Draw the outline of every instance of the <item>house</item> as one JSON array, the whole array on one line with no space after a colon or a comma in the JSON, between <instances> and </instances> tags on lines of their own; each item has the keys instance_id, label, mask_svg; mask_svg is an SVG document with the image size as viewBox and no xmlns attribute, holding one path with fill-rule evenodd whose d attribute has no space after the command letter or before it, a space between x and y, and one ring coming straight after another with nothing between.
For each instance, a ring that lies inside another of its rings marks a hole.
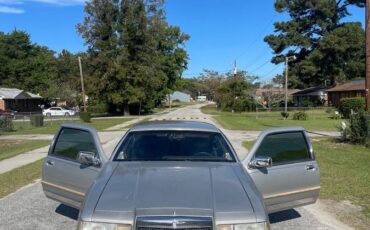
<instances>
[{"instance_id":1,"label":"house","mask_svg":"<svg viewBox=\"0 0 370 230\"><path fill-rule=\"evenodd\" d=\"M190 102L192 99L190 95L182 92L176 91L174 92L170 95L169 96L170 100L173 101L187 102Z\"/></svg>"},{"instance_id":2,"label":"house","mask_svg":"<svg viewBox=\"0 0 370 230\"><path fill-rule=\"evenodd\" d=\"M254 98L260 105L269 107L273 104L277 104L275 103L281 104L285 99L285 88L269 87L271 88L260 88L256 89L254 96ZM291 98L293 93L297 92L300 90L298 89L288 89L288 98Z\"/></svg>"},{"instance_id":3,"label":"house","mask_svg":"<svg viewBox=\"0 0 370 230\"><path fill-rule=\"evenodd\" d=\"M339 103L341 98L350 97L365 97L366 92L365 89L365 82L364 78L359 80L354 80L343 84L339 84L334 87L327 90L328 96L329 105L335 106L335 107L339 106Z\"/></svg>"},{"instance_id":4,"label":"house","mask_svg":"<svg viewBox=\"0 0 370 230\"><path fill-rule=\"evenodd\" d=\"M301 107L314 106L327 105L328 99L326 89L328 88L324 87L313 87L305 89L299 91L292 94L294 103L297 105L295 106Z\"/></svg>"},{"instance_id":5,"label":"house","mask_svg":"<svg viewBox=\"0 0 370 230\"><path fill-rule=\"evenodd\" d=\"M19 89L13 88L0 88L0 110L11 110L19 112L37 112L42 110L39 106L41 103L42 97Z\"/></svg>"}]
</instances>

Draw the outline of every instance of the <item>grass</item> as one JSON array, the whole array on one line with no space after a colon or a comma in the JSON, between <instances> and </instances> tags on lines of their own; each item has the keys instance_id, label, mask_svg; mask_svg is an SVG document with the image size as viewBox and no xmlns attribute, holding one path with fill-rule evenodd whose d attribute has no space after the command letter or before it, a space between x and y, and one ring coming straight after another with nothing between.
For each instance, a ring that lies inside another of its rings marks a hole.
<instances>
[{"instance_id":1,"label":"grass","mask_svg":"<svg viewBox=\"0 0 370 230\"><path fill-rule=\"evenodd\" d=\"M13 122L15 131L9 132L5 132L1 133L4 135L8 135L31 134L54 134L61 124L65 122L70 122L80 124L85 124L90 125L94 127L99 131L103 130L112 126L114 126L128 121L132 119L133 118L106 118L102 119L93 119L91 123L83 123L82 121L78 120L71 120L65 121L61 120L45 121L43 127L33 127L29 125L28 126L29 120L26 125L22 122Z\"/></svg>"},{"instance_id":2,"label":"grass","mask_svg":"<svg viewBox=\"0 0 370 230\"><path fill-rule=\"evenodd\" d=\"M7 195L16 191L20 188L24 186L33 182L41 177L41 172L42 168L43 160L39 160L35 162L24 166L23 166L2 174L0 174L0 198L1 198Z\"/></svg>"},{"instance_id":3,"label":"grass","mask_svg":"<svg viewBox=\"0 0 370 230\"><path fill-rule=\"evenodd\" d=\"M334 140L323 138L313 138L313 144L316 157L320 167L321 185L320 198L338 201L349 200L354 204L361 207L364 215L370 220L370 153L369 149L363 146L336 142ZM250 149L254 142L249 141L243 143L246 148Z\"/></svg>"},{"instance_id":4,"label":"grass","mask_svg":"<svg viewBox=\"0 0 370 230\"><path fill-rule=\"evenodd\" d=\"M329 114L328 114L323 110L318 110L308 111L307 113L309 117L308 120L302 121L294 120L290 117L293 117L293 112L290 112L290 116L287 120L283 120L279 112L266 112L262 113L250 112L237 113L225 112L218 111L214 105L209 105L201 108L203 113L214 115L214 117L224 128L234 130L239 130L260 131L269 128L288 126L302 126L306 129L312 131L337 131L340 125L341 121L329 118ZM257 114L258 118L255 118Z\"/></svg>"},{"instance_id":5,"label":"grass","mask_svg":"<svg viewBox=\"0 0 370 230\"><path fill-rule=\"evenodd\" d=\"M51 143L50 142L49 140L0 140L0 150L1 148L0 157L0 161L5 159L10 158L23 153L45 146L46 146Z\"/></svg>"}]
</instances>

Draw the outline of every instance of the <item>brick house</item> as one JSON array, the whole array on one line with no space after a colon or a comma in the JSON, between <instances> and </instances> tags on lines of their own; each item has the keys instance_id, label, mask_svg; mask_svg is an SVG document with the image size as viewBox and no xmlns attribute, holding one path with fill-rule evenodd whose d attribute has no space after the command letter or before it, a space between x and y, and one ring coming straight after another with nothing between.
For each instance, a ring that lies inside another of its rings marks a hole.
<instances>
[{"instance_id":1,"label":"brick house","mask_svg":"<svg viewBox=\"0 0 370 230\"><path fill-rule=\"evenodd\" d=\"M360 80L356 80L348 82L343 84L339 84L334 87L327 90L328 96L329 105L335 106L335 107L339 106L339 103L341 98L350 97L365 97L365 81L366 80L362 79Z\"/></svg>"},{"instance_id":2,"label":"brick house","mask_svg":"<svg viewBox=\"0 0 370 230\"><path fill-rule=\"evenodd\" d=\"M41 96L30 93L19 89L13 88L0 88L0 110L11 110L19 112L37 112L42 110L39 106L41 104L42 98Z\"/></svg>"}]
</instances>

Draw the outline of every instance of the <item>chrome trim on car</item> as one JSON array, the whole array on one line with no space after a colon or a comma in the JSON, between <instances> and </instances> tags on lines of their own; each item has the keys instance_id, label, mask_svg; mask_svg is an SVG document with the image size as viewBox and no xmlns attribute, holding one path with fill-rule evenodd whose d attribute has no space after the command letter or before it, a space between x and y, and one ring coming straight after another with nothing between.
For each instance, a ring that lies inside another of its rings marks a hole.
<instances>
[{"instance_id":1,"label":"chrome trim on car","mask_svg":"<svg viewBox=\"0 0 370 230\"><path fill-rule=\"evenodd\" d=\"M213 228L213 224L212 217L201 217L183 216L179 216L173 215L175 216L138 216L136 219L136 229L211 229Z\"/></svg>"},{"instance_id":2,"label":"chrome trim on car","mask_svg":"<svg viewBox=\"0 0 370 230\"><path fill-rule=\"evenodd\" d=\"M45 181L41 181L42 184L45 185L56 188L62 190L66 192L72 193L76 195L84 197L85 195L85 194L71 189L61 186L51 183Z\"/></svg>"},{"instance_id":3,"label":"chrome trim on car","mask_svg":"<svg viewBox=\"0 0 370 230\"><path fill-rule=\"evenodd\" d=\"M267 199L271 199L273 198L285 196L298 194L300 193L309 192L313 191L320 190L320 186L316 186L318 187L313 187L311 188L298 190L289 192L276 194L265 196L262 198Z\"/></svg>"}]
</instances>

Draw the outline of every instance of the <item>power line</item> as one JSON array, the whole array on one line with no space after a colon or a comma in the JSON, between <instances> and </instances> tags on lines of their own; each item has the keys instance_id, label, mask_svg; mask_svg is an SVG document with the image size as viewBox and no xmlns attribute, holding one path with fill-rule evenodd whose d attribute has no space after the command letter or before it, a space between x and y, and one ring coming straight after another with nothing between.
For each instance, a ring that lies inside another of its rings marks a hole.
<instances>
[{"instance_id":1,"label":"power line","mask_svg":"<svg viewBox=\"0 0 370 230\"><path fill-rule=\"evenodd\" d=\"M257 42L264 33L270 26L275 19L277 14L276 12L271 19L265 26L263 29L258 35L252 42L248 47L247 45L247 49L245 49L238 57L237 55L237 59L238 59L247 53L252 46Z\"/></svg>"}]
</instances>

